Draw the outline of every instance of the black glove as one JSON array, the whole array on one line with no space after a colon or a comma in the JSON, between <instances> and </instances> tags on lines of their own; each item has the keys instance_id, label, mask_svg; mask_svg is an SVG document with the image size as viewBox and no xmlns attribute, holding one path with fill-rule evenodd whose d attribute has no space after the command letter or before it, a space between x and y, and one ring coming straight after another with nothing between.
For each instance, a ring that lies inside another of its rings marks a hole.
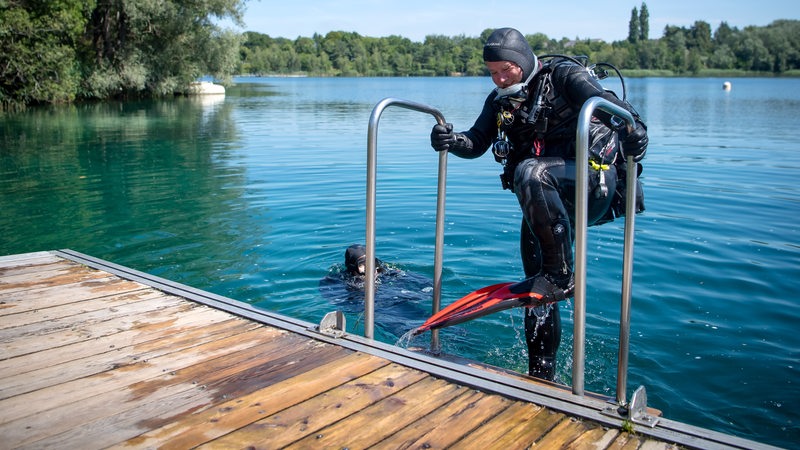
<instances>
[{"instance_id":1,"label":"black glove","mask_svg":"<svg viewBox=\"0 0 800 450\"><path fill-rule=\"evenodd\" d=\"M646 125L636 119L636 126L632 132L628 133L626 127L622 127L619 132L619 136L622 143L623 152L626 157L633 156L635 161L640 161L644 156L649 142Z\"/></svg>"},{"instance_id":2,"label":"black glove","mask_svg":"<svg viewBox=\"0 0 800 450\"><path fill-rule=\"evenodd\" d=\"M450 150L453 145L456 141L453 131L453 126L450 122L443 125L437 123L433 128L431 134L431 145L435 151L445 151Z\"/></svg>"}]
</instances>

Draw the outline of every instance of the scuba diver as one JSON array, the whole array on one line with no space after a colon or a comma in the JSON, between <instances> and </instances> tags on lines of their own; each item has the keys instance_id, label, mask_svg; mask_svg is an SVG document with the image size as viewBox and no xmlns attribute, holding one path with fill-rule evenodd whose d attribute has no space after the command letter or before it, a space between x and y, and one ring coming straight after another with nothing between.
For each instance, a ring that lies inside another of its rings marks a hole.
<instances>
[{"instance_id":1,"label":"scuba diver","mask_svg":"<svg viewBox=\"0 0 800 450\"><path fill-rule=\"evenodd\" d=\"M437 151L448 151L462 158L477 158L491 148L495 158L503 167L501 178L502 187L515 193L523 214L520 244L525 280L512 286L511 290L529 289L532 297L543 300L525 308L525 333L528 350L530 375L552 381L555 375L556 354L561 341L561 319L557 301L572 297L574 289L573 254L575 179L575 145L578 113L590 97L599 96L630 111L637 125L629 132L619 119L597 109L590 127L590 149L588 226L610 221L624 213L625 192L624 157L631 156L638 162L644 157L648 143L647 129L637 112L628 102L602 87L592 70L573 58L557 55L545 63L540 62L524 36L514 28L499 28L489 36L483 50L483 59L496 87L486 98L481 112L469 130L456 133L450 123L434 125L431 134L431 145ZM644 210L642 191L637 179L637 213Z\"/></svg>"},{"instance_id":2,"label":"scuba diver","mask_svg":"<svg viewBox=\"0 0 800 450\"><path fill-rule=\"evenodd\" d=\"M346 249L345 254L345 266L346 274L350 277L349 280L355 283L363 283L366 269L366 247L359 244L353 244ZM375 276L377 276L388 271L388 267L379 259L375 257Z\"/></svg>"},{"instance_id":3,"label":"scuba diver","mask_svg":"<svg viewBox=\"0 0 800 450\"><path fill-rule=\"evenodd\" d=\"M376 281L375 304L375 311L377 331L388 335L384 337L390 340L398 339L408 330L409 324L426 312L422 305L430 303L433 289L431 279L400 268L376 258L374 276ZM352 244L344 252L344 265L338 264L331 267L328 273L319 283L320 293L333 304L341 308L347 314L362 314L364 309L364 292L366 264L366 246L359 244Z\"/></svg>"}]
</instances>

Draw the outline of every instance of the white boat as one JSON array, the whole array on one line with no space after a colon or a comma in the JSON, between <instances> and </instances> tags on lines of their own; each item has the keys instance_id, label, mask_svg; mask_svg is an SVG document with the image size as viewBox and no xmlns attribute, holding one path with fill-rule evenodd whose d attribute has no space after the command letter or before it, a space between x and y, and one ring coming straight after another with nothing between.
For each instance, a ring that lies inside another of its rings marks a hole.
<instances>
[{"instance_id":1,"label":"white boat","mask_svg":"<svg viewBox=\"0 0 800 450\"><path fill-rule=\"evenodd\" d=\"M205 81L198 81L190 83L187 94L192 95L225 95L225 87L221 85Z\"/></svg>"}]
</instances>

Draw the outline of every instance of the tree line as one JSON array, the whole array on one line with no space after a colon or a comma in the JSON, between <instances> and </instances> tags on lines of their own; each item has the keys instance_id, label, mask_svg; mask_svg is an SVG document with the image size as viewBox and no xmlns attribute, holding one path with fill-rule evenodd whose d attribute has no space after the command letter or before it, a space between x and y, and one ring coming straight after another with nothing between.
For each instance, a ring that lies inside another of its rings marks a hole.
<instances>
[{"instance_id":1,"label":"tree line","mask_svg":"<svg viewBox=\"0 0 800 450\"><path fill-rule=\"evenodd\" d=\"M239 62L240 33L225 30L216 25L215 19L229 19L240 24L245 0L4 0L0 0L0 109L17 109L33 104L62 103L82 99L86 100L128 97L170 95L187 87L190 82L205 74L224 80L229 79Z\"/></svg>"},{"instance_id":2,"label":"tree line","mask_svg":"<svg viewBox=\"0 0 800 450\"><path fill-rule=\"evenodd\" d=\"M0 109L12 109L34 104L60 103L85 100L172 95L186 89L190 82L206 74L225 84L235 74L264 75L353 76L482 76L487 74L482 58L482 46L492 29L473 37L429 35L420 43L401 36L371 37L343 31L290 39L249 31L241 34L218 26L218 19L229 19L240 26L245 0L0 0ZM541 33L525 35L536 54L587 55L592 62L609 62L631 76L711 75L729 72L800 76L800 20L778 20L766 26L731 27L722 21L714 31L709 23L697 20L691 27L666 26L660 39L649 39L649 12L644 2L639 9L632 9L627 40L608 43L597 39L553 39Z\"/></svg>"},{"instance_id":3,"label":"tree line","mask_svg":"<svg viewBox=\"0 0 800 450\"><path fill-rule=\"evenodd\" d=\"M541 33L525 35L537 55L551 54L586 55L591 62L607 62L634 76L689 76L722 74L781 75L800 76L800 20L777 20L764 27L751 26L739 29L722 22L713 32L709 22L697 21L690 27L666 26L660 39L646 39L648 24L637 13L627 40L610 43L595 39L553 39ZM356 33L338 31L290 40L254 32L246 32L237 73L255 75L366 76L479 76L487 74L482 58L482 45L492 30L487 28L479 37L428 35L422 43L398 36L376 38L362 36Z\"/></svg>"}]
</instances>

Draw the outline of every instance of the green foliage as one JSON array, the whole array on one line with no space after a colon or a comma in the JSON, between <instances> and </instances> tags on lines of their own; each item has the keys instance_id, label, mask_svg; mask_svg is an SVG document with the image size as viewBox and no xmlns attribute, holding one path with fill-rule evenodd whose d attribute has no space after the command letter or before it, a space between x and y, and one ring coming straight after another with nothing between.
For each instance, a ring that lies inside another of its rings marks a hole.
<instances>
[{"instance_id":1,"label":"green foliage","mask_svg":"<svg viewBox=\"0 0 800 450\"><path fill-rule=\"evenodd\" d=\"M190 82L203 75L211 75L222 81L229 80L239 64L239 47L242 37L237 33L220 29L211 18L230 18L240 23L244 0L0 0L0 106L4 109L19 108L31 104L69 102L77 98L94 99L122 97L170 95L185 88Z\"/></svg>"},{"instance_id":2,"label":"green foliage","mask_svg":"<svg viewBox=\"0 0 800 450\"><path fill-rule=\"evenodd\" d=\"M115 96L166 95L179 91L201 75L212 74L225 80L238 62L238 36L221 30L211 22L211 16L241 19L242 0L100 0L92 12L87 28L87 39L83 64L85 72L82 94L89 98L106 98Z\"/></svg>"},{"instance_id":3,"label":"green foliage","mask_svg":"<svg viewBox=\"0 0 800 450\"><path fill-rule=\"evenodd\" d=\"M86 21L86 12L92 3L81 0L63 0L56 2L45 0L20 2L0 2L0 108L19 108L27 104L68 102L74 99L79 81L79 67L76 60L76 46L80 41Z\"/></svg>"},{"instance_id":4,"label":"green foliage","mask_svg":"<svg viewBox=\"0 0 800 450\"><path fill-rule=\"evenodd\" d=\"M218 28L213 19L229 18L240 24L244 0L0 0L0 109L18 108L30 104L69 102L73 100L172 95L202 75L210 75L226 84L233 74L275 75L302 74L314 76L473 76L487 75L482 59L482 44L493 30L484 30L479 37L430 35L419 43L400 36L366 37L354 32L337 31L289 40L255 32L238 33ZM697 21L690 27L666 26L660 39L649 39L649 12L644 2L630 13L628 40L609 43L595 39L552 39L541 33L525 36L536 54L587 55L592 62L608 62L632 75L669 76L742 73L797 76L800 71L800 20L778 20L767 26L738 29L722 21L714 32L708 22Z\"/></svg>"},{"instance_id":5,"label":"green foliage","mask_svg":"<svg viewBox=\"0 0 800 450\"><path fill-rule=\"evenodd\" d=\"M601 40L585 39L555 41L540 33L525 36L536 54L587 55L592 62L607 62L627 71L637 70L639 74L696 75L714 70L726 73L736 70L776 75L800 70L800 20L779 20L765 27L731 28L723 21L714 33L707 22L697 21L690 27L666 26L660 39L643 39L649 16L644 2L641 10L634 9L631 20L638 28L631 27L631 39L610 43ZM315 76L474 76L487 74L482 59L482 46L492 29L487 29L478 37L430 35L421 43L396 36L381 38L362 37L356 33L331 32L324 36L302 37L294 41L253 32L245 33L247 40L241 51L242 60L237 73L259 75L304 74Z\"/></svg>"},{"instance_id":6,"label":"green foliage","mask_svg":"<svg viewBox=\"0 0 800 450\"><path fill-rule=\"evenodd\" d=\"M649 11L646 4L643 2L640 9L639 18L639 31L640 33L639 40L644 41L649 40Z\"/></svg>"},{"instance_id":7,"label":"green foliage","mask_svg":"<svg viewBox=\"0 0 800 450\"><path fill-rule=\"evenodd\" d=\"M637 8L635 6L631 12L631 16L629 20L629 24L628 41L629 42L634 44L640 40L641 35L640 20Z\"/></svg>"}]
</instances>

